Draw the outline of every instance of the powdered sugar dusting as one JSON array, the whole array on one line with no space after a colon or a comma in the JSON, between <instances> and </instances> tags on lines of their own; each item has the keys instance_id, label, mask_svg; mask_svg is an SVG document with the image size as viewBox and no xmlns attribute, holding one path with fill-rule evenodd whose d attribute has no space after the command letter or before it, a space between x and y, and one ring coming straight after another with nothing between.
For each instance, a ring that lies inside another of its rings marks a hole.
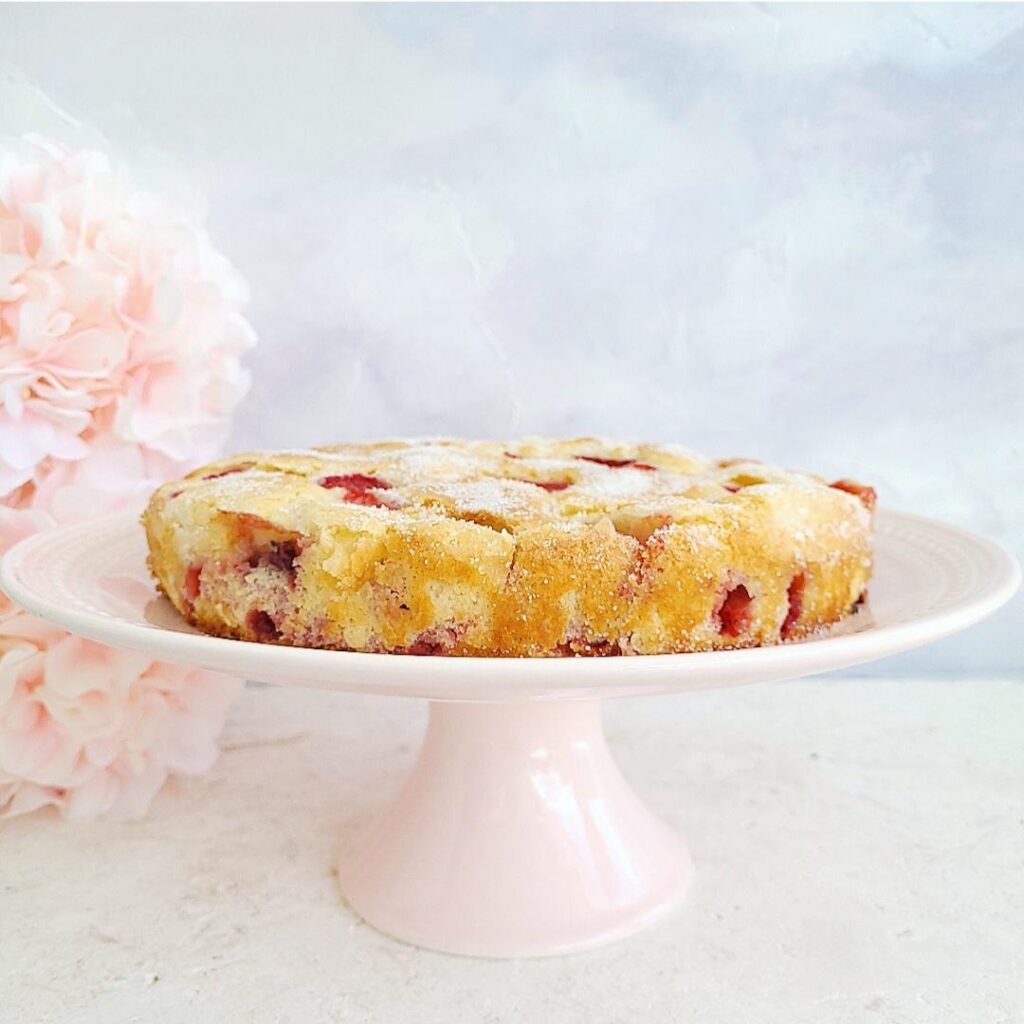
<instances>
[{"instance_id":1,"label":"powdered sugar dusting","mask_svg":"<svg viewBox=\"0 0 1024 1024\"><path fill-rule=\"evenodd\" d=\"M240 455L209 467L205 478L174 485L180 496L169 500L211 499L225 511L247 510L308 529L330 506L333 514L386 516L400 522L450 516L513 532L527 523L578 524L611 517L629 532L642 520L669 522L677 515L692 520L695 510L715 505L718 524L739 523L737 510L757 506L771 509L772 519L793 541L797 557L828 542L818 510L825 500L838 512L824 519L834 540L864 529L867 513L857 500L814 477L747 460L710 460L679 446L642 444L592 438L564 440L528 439L516 442L473 442L439 438L362 444L358 443ZM316 486L319 479L374 478L388 481L386 507L375 508L367 501L356 512L339 492Z\"/></svg>"}]
</instances>

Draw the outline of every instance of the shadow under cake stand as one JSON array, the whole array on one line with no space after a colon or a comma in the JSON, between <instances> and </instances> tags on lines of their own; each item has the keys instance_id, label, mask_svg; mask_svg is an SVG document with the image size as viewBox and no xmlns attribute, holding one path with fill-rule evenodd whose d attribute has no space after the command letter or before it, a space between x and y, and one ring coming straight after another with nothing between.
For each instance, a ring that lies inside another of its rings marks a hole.
<instances>
[{"instance_id":1,"label":"shadow under cake stand","mask_svg":"<svg viewBox=\"0 0 1024 1024\"><path fill-rule=\"evenodd\" d=\"M921 518L880 511L876 531L876 571L871 586L870 613L857 615L841 634L774 647L709 653L611 658L539 659L450 658L363 654L266 645L204 636L187 625L165 599L156 597L147 573L145 537L134 516L120 515L39 534L17 544L3 559L0 581L10 597L36 615L98 642L276 684L428 699L429 721L420 755L399 797L339 861L340 884L352 907L377 929L412 943L448 952L492 956L549 955L594 946L634 933L677 905L687 890L693 869L683 841L649 811L617 770L603 735L600 707L604 699L768 682L846 667L923 644L971 625L1010 599L1021 577L1013 556L979 537Z\"/></svg>"}]
</instances>

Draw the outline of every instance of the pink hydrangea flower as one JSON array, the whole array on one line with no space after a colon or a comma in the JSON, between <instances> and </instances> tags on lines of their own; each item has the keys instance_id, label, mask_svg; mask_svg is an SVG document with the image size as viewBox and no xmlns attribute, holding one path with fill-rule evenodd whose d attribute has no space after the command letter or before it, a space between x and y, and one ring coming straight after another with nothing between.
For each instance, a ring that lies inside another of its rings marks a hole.
<instances>
[{"instance_id":1,"label":"pink hydrangea flower","mask_svg":"<svg viewBox=\"0 0 1024 1024\"><path fill-rule=\"evenodd\" d=\"M199 220L167 198L140 190L102 152L74 151L40 140L17 140L0 147L0 551L35 530L113 510L140 507L156 484L214 456L226 433L231 414L249 385L240 358L255 338L241 311L247 295L242 279L212 245ZM210 767L228 701L239 685L231 679L101 647L45 625L0 598L0 818L53 803L69 816L143 813L169 772L195 773Z\"/></svg>"},{"instance_id":2,"label":"pink hydrangea flower","mask_svg":"<svg viewBox=\"0 0 1024 1024\"><path fill-rule=\"evenodd\" d=\"M229 700L239 691L237 680L214 673L160 662L132 652L116 650L60 631L40 629L35 619L25 613L8 622L3 642L10 645L0 657L0 816L10 816L53 804L70 818L88 818L107 813L124 818L142 815L170 773L195 774L208 770L218 754L217 741ZM19 628L35 635L20 643L12 636Z\"/></svg>"}]
</instances>

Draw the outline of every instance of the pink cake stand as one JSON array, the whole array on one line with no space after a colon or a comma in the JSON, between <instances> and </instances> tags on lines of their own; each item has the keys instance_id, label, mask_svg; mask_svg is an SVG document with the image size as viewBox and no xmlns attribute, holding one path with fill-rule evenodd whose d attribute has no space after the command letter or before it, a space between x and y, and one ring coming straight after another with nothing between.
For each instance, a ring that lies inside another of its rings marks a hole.
<instances>
[{"instance_id":1,"label":"pink cake stand","mask_svg":"<svg viewBox=\"0 0 1024 1024\"><path fill-rule=\"evenodd\" d=\"M698 654L601 659L470 659L374 655L271 646L213 638L194 632L153 589L146 572L144 535L132 516L119 516L37 535L18 544L4 557L0 581L11 598L37 615L96 641L278 684L428 699L429 723L419 758L400 796L354 847L341 853L339 875L346 898L357 912L382 931L412 943L449 952L493 956L554 954L601 944L637 932L680 902L693 872L684 843L649 811L617 771L601 731L601 700L777 680L849 666L922 644L972 625L1008 600L1019 584L1019 568L1005 550L963 531L919 518L882 512L877 519L877 572L871 588L870 614L862 614L840 635L772 648Z\"/></svg>"}]
</instances>

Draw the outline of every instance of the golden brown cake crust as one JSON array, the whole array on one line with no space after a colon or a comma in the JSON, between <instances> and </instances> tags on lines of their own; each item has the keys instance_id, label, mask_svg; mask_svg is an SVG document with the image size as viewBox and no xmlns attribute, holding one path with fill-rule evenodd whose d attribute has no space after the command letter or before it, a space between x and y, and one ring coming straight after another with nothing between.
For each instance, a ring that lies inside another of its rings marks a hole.
<instances>
[{"instance_id":1,"label":"golden brown cake crust","mask_svg":"<svg viewBox=\"0 0 1024 1024\"><path fill-rule=\"evenodd\" d=\"M215 462L156 490L144 515L152 573L173 604L195 627L215 635L290 645L373 652L493 656L542 656L670 653L765 645L802 637L842 620L863 597L871 571L870 537L875 492L848 479L832 483L747 460L710 460L678 447L581 438L500 443L444 440L348 444L298 451L248 453Z\"/></svg>"}]
</instances>

